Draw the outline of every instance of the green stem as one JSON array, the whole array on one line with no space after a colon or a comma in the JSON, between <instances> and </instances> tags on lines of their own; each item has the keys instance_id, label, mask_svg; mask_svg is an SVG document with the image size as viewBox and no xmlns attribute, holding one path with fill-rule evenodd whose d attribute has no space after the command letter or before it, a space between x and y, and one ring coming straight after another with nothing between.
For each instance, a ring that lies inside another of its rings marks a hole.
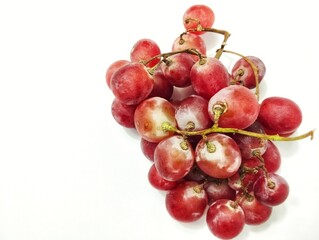
<instances>
[{"instance_id":1,"label":"green stem","mask_svg":"<svg viewBox=\"0 0 319 240\"><path fill-rule=\"evenodd\" d=\"M281 136L277 134L275 135L269 135L260 133L252 132L240 129L234 128L224 128L216 126L207 129L196 131L188 131L180 130L166 122L165 121L162 125L162 130L165 131L171 131L184 136L192 136L199 135L204 136L211 133L228 133L239 134L258 138L263 139L274 141L294 141L303 139L309 137L312 141L314 134L314 130L312 130L306 133L297 136L287 137Z\"/></svg>"}]
</instances>

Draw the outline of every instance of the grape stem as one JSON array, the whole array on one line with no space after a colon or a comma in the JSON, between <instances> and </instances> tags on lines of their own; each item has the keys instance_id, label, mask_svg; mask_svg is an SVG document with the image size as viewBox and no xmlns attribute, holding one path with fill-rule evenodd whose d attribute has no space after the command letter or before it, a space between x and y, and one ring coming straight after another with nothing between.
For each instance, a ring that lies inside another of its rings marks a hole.
<instances>
[{"instance_id":1,"label":"grape stem","mask_svg":"<svg viewBox=\"0 0 319 240\"><path fill-rule=\"evenodd\" d=\"M161 62L166 62L168 57L169 57L176 54L185 53L195 55L199 57L199 59L200 63L204 61L203 59L207 57L203 55L196 49L194 48L187 48L189 49L178 50L180 51L175 51L159 54L147 60L140 62L144 65L146 65L150 62L155 59L161 59L161 61L153 67L148 70L150 74L153 74L156 69Z\"/></svg>"},{"instance_id":2,"label":"grape stem","mask_svg":"<svg viewBox=\"0 0 319 240\"><path fill-rule=\"evenodd\" d=\"M163 131L171 131L184 136L192 136L199 135L204 136L211 133L227 133L240 134L253 137L274 141L295 141L307 138L308 136L312 141L314 134L314 130L312 130L306 133L296 136L288 137L281 136L277 134L275 135L271 135L253 132L235 128L224 128L217 126L213 126L209 128L203 130L195 131L190 131L180 130L173 126L169 123L167 122L163 122L161 127Z\"/></svg>"},{"instance_id":3,"label":"grape stem","mask_svg":"<svg viewBox=\"0 0 319 240\"><path fill-rule=\"evenodd\" d=\"M203 32L210 32L220 34L224 36L224 38L220 48L217 51L215 55L215 58L219 59L221 56L223 52L225 46L228 39L231 35L228 31L223 30L214 28L203 28L198 22L198 27L194 29L189 29L188 31L184 32L180 35L180 40L181 44L184 40L183 39L183 35L188 34L186 33Z\"/></svg>"}]
</instances>

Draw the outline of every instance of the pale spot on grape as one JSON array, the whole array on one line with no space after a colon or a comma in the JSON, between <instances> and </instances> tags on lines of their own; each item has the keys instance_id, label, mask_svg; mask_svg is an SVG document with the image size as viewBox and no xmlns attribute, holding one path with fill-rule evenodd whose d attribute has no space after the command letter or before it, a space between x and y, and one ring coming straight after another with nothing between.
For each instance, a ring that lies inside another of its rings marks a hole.
<instances>
[{"instance_id":1,"label":"pale spot on grape","mask_svg":"<svg viewBox=\"0 0 319 240\"><path fill-rule=\"evenodd\" d=\"M183 197L187 199L191 198L192 197L203 198L205 197L205 193L204 190L197 192L192 188L187 188L185 192Z\"/></svg>"}]
</instances>

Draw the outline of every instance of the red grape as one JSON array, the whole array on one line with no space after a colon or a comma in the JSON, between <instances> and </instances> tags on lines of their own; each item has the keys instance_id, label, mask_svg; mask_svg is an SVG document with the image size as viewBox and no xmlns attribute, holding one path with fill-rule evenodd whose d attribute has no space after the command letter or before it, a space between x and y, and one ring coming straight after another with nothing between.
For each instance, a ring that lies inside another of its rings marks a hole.
<instances>
[{"instance_id":1,"label":"red grape","mask_svg":"<svg viewBox=\"0 0 319 240\"><path fill-rule=\"evenodd\" d=\"M240 85L231 85L222 89L212 97L210 98L209 102L208 111L213 121L215 115L214 110L215 106L219 106L222 105L226 106L225 110L222 114L219 119L218 124L221 127L244 129L248 127L253 124L256 120L258 116L260 107L257 99L254 93L247 88Z\"/></svg>"},{"instance_id":2,"label":"red grape","mask_svg":"<svg viewBox=\"0 0 319 240\"><path fill-rule=\"evenodd\" d=\"M108 68L106 72L106 73L105 77L106 81L108 87L111 88L111 84L110 82L113 75L119 68L129 63L131 63L127 60L118 60L114 62L108 67Z\"/></svg>"},{"instance_id":3,"label":"red grape","mask_svg":"<svg viewBox=\"0 0 319 240\"><path fill-rule=\"evenodd\" d=\"M116 71L113 75L111 79L111 88L113 93L118 100L125 104L130 105L135 105L146 99L151 92L154 84L151 76L144 65L140 63L128 63Z\"/></svg>"},{"instance_id":4,"label":"red grape","mask_svg":"<svg viewBox=\"0 0 319 240\"><path fill-rule=\"evenodd\" d=\"M232 78L237 82L235 83L239 83L248 88L251 89L256 87L256 79L254 71L250 63L244 58L240 58L235 64L232 69L231 74L232 74ZM246 58L254 64L254 65L258 70L258 83L260 83L264 76L266 72L266 68L264 62L263 64L262 60L256 57L252 56L247 56Z\"/></svg>"},{"instance_id":5,"label":"red grape","mask_svg":"<svg viewBox=\"0 0 319 240\"><path fill-rule=\"evenodd\" d=\"M150 39L139 39L134 45L131 50L130 54L130 58L132 62L135 62L146 61L160 54L161 54L161 50L156 42ZM154 59L145 65L148 67L152 67L156 65L156 64L160 62L160 58L156 58Z\"/></svg>"},{"instance_id":6,"label":"red grape","mask_svg":"<svg viewBox=\"0 0 319 240\"><path fill-rule=\"evenodd\" d=\"M186 10L183 16L183 23L186 30L192 30L197 29L198 25L199 23L201 27L206 28L211 28L215 20L215 15L212 9L209 7L205 5L193 5ZM197 34L201 34L205 32L196 32Z\"/></svg>"},{"instance_id":7,"label":"red grape","mask_svg":"<svg viewBox=\"0 0 319 240\"><path fill-rule=\"evenodd\" d=\"M268 97L262 101L260 108L260 112L258 118L260 122L264 127L266 132L270 134L289 135L296 131L296 130L300 125L302 121L302 114L301 110L297 104L293 101L287 98L281 97Z\"/></svg>"},{"instance_id":8,"label":"red grape","mask_svg":"<svg viewBox=\"0 0 319 240\"><path fill-rule=\"evenodd\" d=\"M190 71L194 63L192 56L186 53L178 53L180 54L175 54L167 58L166 59L161 65L163 73L168 82L172 85L178 87L186 87L191 85L190 76Z\"/></svg>"},{"instance_id":9,"label":"red grape","mask_svg":"<svg viewBox=\"0 0 319 240\"><path fill-rule=\"evenodd\" d=\"M204 39L199 36L195 34L189 33L182 35L182 40L180 36L175 39L172 46L172 51L179 51L189 49L195 49L201 54L204 56L206 55L206 45ZM197 55L193 55L193 59L196 61L199 59Z\"/></svg>"},{"instance_id":10,"label":"red grape","mask_svg":"<svg viewBox=\"0 0 319 240\"><path fill-rule=\"evenodd\" d=\"M150 168L148 174L148 179L151 185L155 188L159 190L169 190L174 188L177 184L177 182L175 181L169 181L163 178L162 177L158 172L155 166L155 164L152 164Z\"/></svg>"},{"instance_id":11,"label":"red grape","mask_svg":"<svg viewBox=\"0 0 319 240\"><path fill-rule=\"evenodd\" d=\"M242 231L244 227L245 223L245 218L243 209L237 204L232 200L224 199L217 200L209 206L206 217L206 221L209 229L216 237L223 239L231 239L239 235Z\"/></svg>"},{"instance_id":12,"label":"red grape","mask_svg":"<svg viewBox=\"0 0 319 240\"><path fill-rule=\"evenodd\" d=\"M116 98L114 98L114 99L111 106L111 111L112 115L118 124L127 128L135 128L134 120L134 116L135 110L137 106L135 105L128 105L124 104L121 102Z\"/></svg>"},{"instance_id":13,"label":"red grape","mask_svg":"<svg viewBox=\"0 0 319 240\"><path fill-rule=\"evenodd\" d=\"M156 148L154 154L154 162L157 169L160 175L165 179L171 181L176 181L181 179L189 173L194 163L195 159L194 149L192 147L186 139L179 135L175 135L170 137L166 138L159 143Z\"/></svg>"},{"instance_id":14,"label":"red grape","mask_svg":"<svg viewBox=\"0 0 319 240\"><path fill-rule=\"evenodd\" d=\"M146 140L152 142L159 142L165 138L174 134L173 132L167 131L162 130L162 123L166 122L173 126L176 126L175 113L175 109L173 105L167 100L163 98L157 97L153 97L145 100L137 106L134 115L134 121L136 129L140 136Z\"/></svg>"},{"instance_id":15,"label":"red grape","mask_svg":"<svg viewBox=\"0 0 319 240\"><path fill-rule=\"evenodd\" d=\"M195 151L196 153L196 161L200 169L208 175L215 178L227 178L235 174L238 170L241 164L241 157L240 150L238 146L234 140L230 137L224 134L218 133L213 133L208 135L204 138L198 143Z\"/></svg>"},{"instance_id":16,"label":"red grape","mask_svg":"<svg viewBox=\"0 0 319 240\"><path fill-rule=\"evenodd\" d=\"M193 66L190 73L191 82L194 89L197 94L207 99L209 99L214 95L220 90L228 86L230 80L230 76L226 68L221 61L217 59L212 57L208 57L203 65L201 61L197 61Z\"/></svg>"},{"instance_id":17,"label":"red grape","mask_svg":"<svg viewBox=\"0 0 319 240\"><path fill-rule=\"evenodd\" d=\"M251 225L257 225L261 224L265 222L269 219L272 212L272 207L264 205L254 197L253 192L250 193L243 197L241 193L239 193L236 199L243 210L245 215L245 223Z\"/></svg>"},{"instance_id":18,"label":"red grape","mask_svg":"<svg viewBox=\"0 0 319 240\"><path fill-rule=\"evenodd\" d=\"M178 184L175 188L171 190L167 193L165 201L167 210L170 215L176 220L183 222L193 222L201 218L206 210L207 204L207 197L206 193L202 188L197 182L190 181L186 181Z\"/></svg>"},{"instance_id":19,"label":"red grape","mask_svg":"<svg viewBox=\"0 0 319 240\"><path fill-rule=\"evenodd\" d=\"M177 105L175 117L177 122L178 128L184 130L190 130L195 131L204 129L209 127L212 125L212 121L209 116L207 111L208 105L208 101L205 99L197 95L192 95L184 99Z\"/></svg>"},{"instance_id":20,"label":"red grape","mask_svg":"<svg viewBox=\"0 0 319 240\"><path fill-rule=\"evenodd\" d=\"M275 173L268 173L268 176L260 176L256 181L253 188L255 197L261 202L266 205L270 206L274 206L278 205L282 203L287 199L289 192L289 186L286 180L281 176Z\"/></svg>"}]
</instances>

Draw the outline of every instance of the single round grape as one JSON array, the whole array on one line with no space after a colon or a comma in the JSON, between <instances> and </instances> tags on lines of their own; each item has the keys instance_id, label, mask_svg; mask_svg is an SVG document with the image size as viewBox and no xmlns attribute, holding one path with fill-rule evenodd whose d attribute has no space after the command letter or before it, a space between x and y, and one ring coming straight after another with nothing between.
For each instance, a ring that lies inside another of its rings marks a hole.
<instances>
[{"instance_id":1,"label":"single round grape","mask_svg":"<svg viewBox=\"0 0 319 240\"><path fill-rule=\"evenodd\" d=\"M220 90L220 91L210 98L209 102L208 111L210 116L213 121L215 116L214 110L215 112L216 107L223 107L224 111L221 115L218 121L218 126L226 128L233 128L244 129L248 127L253 124L256 120L258 116L260 107L257 99L255 95L252 91L245 87L240 85L231 85Z\"/></svg>"},{"instance_id":2,"label":"single round grape","mask_svg":"<svg viewBox=\"0 0 319 240\"><path fill-rule=\"evenodd\" d=\"M130 53L130 58L132 62L137 62L150 60L151 58L161 54L161 52L160 48L156 42L150 39L139 39L133 46ZM156 64L160 62L160 58L156 58L145 65L148 67L152 67L156 65Z\"/></svg>"},{"instance_id":3,"label":"single round grape","mask_svg":"<svg viewBox=\"0 0 319 240\"><path fill-rule=\"evenodd\" d=\"M152 90L154 85L153 80L151 76L144 65L140 63L128 63L116 71L113 75L111 79L111 88L114 95L118 100L125 104L130 105L135 105L139 103L148 97Z\"/></svg>"},{"instance_id":4,"label":"single round grape","mask_svg":"<svg viewBox=\"0 0 319 240\"><path fill-rule=\"evenodd\" d=\"M245 223L245 218L243 209L237 204L233 200L225 199L219 199L212 203L209 207L207 212L206 219L207 225L209 229L213 234L215 236L221 239L231 239L239 235L242 231L244 227Z\"/></svg>"},{"instance_id":5,"label":"single round grape","mask_svg":"<svg viewBox=\"0 0 319 240\"><path fill-rule=\"evenodd\" d=\"M205 63L200 62L202 61L197 61L193 66L190 73L191 82L194 89L197 94L207 99L208 100L220 90L228 86L230 80L230 76L226 68L223 63L219 60L213 57L209 57L205 59Z\"/></svg>"},{"instance_id":6,"label":"single round grape","mask_svg":"<svg viewBox=\"0 0 319 240\"><path fill-rule=\"evenodd\" d=\"M168 82L172 85L178 87L186 87L191 85L190 76L190 71L192 67L195 62L190 54L184 53L179 53L166 58L165 62L161 63L161 67L164 75Z\"/></svg>"},{"instance_id":7,"label":"single round grape","mask_svg":"<svg viewBox=\"0 0 319 240\"><path fill-rule=\"evenodd\" d=\"M114 98L114 99L111 106L111 112L113 117L116 121L119 124L124 127L129 128L135 128L134 119L134 115L137 105L128 105L124 104L121 102L116 98Z\"/></svg>"},{"instance_id":8,"label":"single round grape","mask_svg":"<svg viewBox=\"0 0 319 240\"><path fill-rule=\"evenodd\" d=\"M197 29L199 24L203 28L210 28L212 27L215 20L215 15L212 9L209 7L205 5L193 5L186 10L183 16L183 23L186 30L192 30ZM196 32L196 34L201 34L205 32L203 32Z\"/></svg>"},{"instance_id":9,"label":"single round grape","mask_svg":"<svg viewBox=\"0 0 319 240\"><path fill-rule=\"evenodd\" d=\"M268 206L267 206L263 204L255 198L253 192L248 193L250 194L246 194L246 196L242 196L241 192L237 195L236 199L238 203L242 208L244 212L245 218L245 223L249 225L259 225L265 222L270 218L272 211L272 207Z\"/></svg>"},{"instance_id":10,"label":"single round grape","mask_svg":"<svg viewBox=\"0 0 319 240\"><path fill-rule=\"evenodd\" d=\"M266 70L265 64L262 61L262 60L254 56L248 56L244 58L240 58L234 65L231 72L232 77L235 81L238 85L238 83L250 89L252 89L256 87L256 79L254 71L251 65L248 61L249 61L253 63L253 64L257 69L258 83L260 83L264 77ZM247 61L245 58L249 59Z\"/></svg>"},{"instance_id":11,"label":"single round grape","mask_svg":"<svg viewBox=\"0 0 319 240\"><path fill-rule=\"evenodd\" d=\"M299 106L295 102L290 99L282 97L268 97L262 101L260 108L260 112L258 118L258 119L265 129L266 133L273 134L286 135L284 136L290 135L297 130L300 125L302 121L302 112Z\"/></svg>"},{"instance_id":12,"label":"single round grape","mask_svg":"<svg viewBox=\"0 0 319 240\"><path fill-rule=\"evenodd\" d=\"M169 181L161 177L161 176L158 172L155 166L155 164L152 164L149 170L148 175L148 179L150 184L156 189L166 191L172 189L177 185L177 181Z\"/></svg>"},{"instance_id":13,"label":"single round grape","mask_svg":"<svg viewBox=\"0 0 319 240\"><path fill-rule=\"evenodd\" d=\"M212 121L209 116L207 111L208 105L208 101L204 98L197 95L191 95L180 102L176 107L176 112L175 117L177 122L178 128L182 130L195 131L202 130L208 128L212 125Z\"/></svg>"},{"instance_id":14,"label":"single round grape","mask_svg":"<svg viewBox=\"0 0 319 240\"><path fill-rule=\"evenodd\" d=\"M259 177L254 184L253 190L254 192L255 197L261 202L266 205L271 206L276 206L284 202L287 198L289 194L289 186L287 181L281 176L275 173L268 173L268 175Z\"/></svg>"},{"instance_id":15,"label":"single round grape","mask_svg":"<svg viewBox=\"0 0 319 240\"><path fill-rule=\"evenodd\" d=\"M171 125L176 127L175 113L175 109L173 105L167 100L163 98L157 97L153 97L145 100L137 106L134 115L134 119L135 127L140 136L146 140L150 142L159 142L165 138L173 135L174 133L170 131L164 131L162 128L162 124L165 122Z\"/></svg>"},{"instance_id":16,"label":"single round grape","mask_svg":"<svg viewBox=\"0 0 319 240\"><path fill-rule=\"evenodd\" d=\"M187 181L179 183L174 189L168 191L165 200L166 208L169 214L176 220L182 222L193 222L201 218L205 212L207 205L207 197L206 193L198 183L193 181Z\"/></svg>"},{"instance_id":17,"label":"single round grape","mask_svg":"<svg viewBox=\"0 0 319 240\"><path fill-rule=\"evenodd\" d=\"M131 63L127 60L118 60L114 62L108 67L108 68L105 75L106 82L108 87L111 89L111 84L110 82L113 75L119 68L129 63Z\"/></svg>"},{"instance_id":18,"label":"single round grape","mask_svg":"<svg viewBox=\"0 0 319 240\"><path fill-rule=\"evenodd\" d=\"M208 135L199 142L195 150L196 156L196 161L199 167L203 172L212 177L217 178L227 178L235 174L238 170L241 164L241 155L240 150L238 146L234 140L230 137L224 134L218 133L213 133Z\"/></svg>"},{"instance_id":19,"label":"single round grape","mask_svg":"<svg viewBox=\"0 0 319 240\"><path fill-rule=\"evenodd\" d=\"M195 49L201 54L204 56L206 55L206 44L202 37L195 34L189 33L182 35L182 40L180 36L175 39L172 46L172 50L173 52L178 51L189 49ZM200 58L196 55L191 55L195 62L196 61Z\"/></svg>"},{"instance_id":20,"label":"single round grape","mask_svg":"<svg viewBox=\"0 0 319 240\"><path fill-rule=\"evenodd\" d=\"M183 136L177 135L173 135L175 136L168 137L158 143L154 153L154 162L157 170L162 177L167 180L171 181L175 181L180 180L187 175L190 171L194 163L195 159L195 155L194 150L187 140L182 137Z\"/></svg>"}]
</instances>

